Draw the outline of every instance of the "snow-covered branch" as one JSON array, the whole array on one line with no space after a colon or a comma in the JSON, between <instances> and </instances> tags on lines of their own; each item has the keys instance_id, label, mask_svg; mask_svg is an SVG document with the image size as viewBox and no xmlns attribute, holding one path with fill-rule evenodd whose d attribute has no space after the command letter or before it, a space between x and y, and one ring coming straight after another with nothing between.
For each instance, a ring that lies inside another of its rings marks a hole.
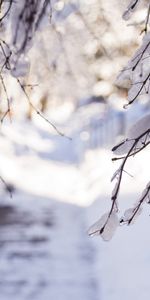
<instances>
[{"instance_id":1,"label":"snow-covered branch","mask_svg":"<svg viewBox=\"0 0 150 300\"><path fill-rule=\"evenodd\" d=\"M129 225L133 223L142 210L142 207L145 202L150 203L150 183L148 183L134 207L127 209L124 213L123 217L119 218L119 203L118 198L124 172L126 172L125 167L127 162L130 157L135 157L140 152L144 150L150 143L150 115L148 114L130 128L127 138L112 148L113 153L118 156L112 159L113 161L122 160L121 165L113 175L112 180L116 180L112 193L111 199L112 203L109 212L102 216L89 230L89 235L101 235L104 240L109 240L113 235L119 224L125 224ZM117 82L118 85L122 85L124 82L128 82L128 102L125 108L136 101L138 101L141 96L146 94L150 99L150 32L148 32L149 23L150 7L149 1L146 2L141 0L131 0L123 15L124 20L128 20L139 6L141 3L146 6L147 11L144 30L141 32L145 32L141 47L136 52L127 65L122 71L118 77Z\"/></svg>"}]
</instances>

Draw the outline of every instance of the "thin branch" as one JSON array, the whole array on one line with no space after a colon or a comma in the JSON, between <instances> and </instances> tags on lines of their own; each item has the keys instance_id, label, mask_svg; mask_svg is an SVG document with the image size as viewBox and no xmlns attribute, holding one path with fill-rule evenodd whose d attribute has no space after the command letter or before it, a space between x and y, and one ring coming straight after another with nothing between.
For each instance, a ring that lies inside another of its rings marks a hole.
<instances>
[{"instance_id":1,"label":"thin branch","mask_svg":"<svg viewBox=\"0 0 150 300\"><path fill-rule=\"evenodd\" d=\"M0 24L8 14L10 12L12 5L14 1L12 0L10 0L8 8L4 14L0 19ZM2 2L1 0L0 6L1 8Z\"/></svg>"},{"instance_id":2,"label":"thin branch","mask_svg":"<svg viewBox=\"0 0 150 300\"><path fill-rule=\"evenodd\" d=\"M112 204L109 212L108 217L104 225L101 229L100 234L102 234L105 228L112 213L116 205L116 200L117 200L120 188L125 165L128 159L131 155L132 151L133 151L137 144L140 140L141 139L146 135L150 133L150 129L147 129L146 131L136 138L133 144L124 158L122 163L118 171L118 179L116 185L115 193L111 196Z\"/></svg>"},{"instance_id":3,"label":"thin branch","mask_svg":"<svg viewBox=\"0 0 150 300\"><path fill-rule=\"evenodd\" d=\"M37 114L38 115L50 125L51 125L56 132L61 136L66 138L70 140L72 140L72 138L67 136L58 129L50 120L43 115L41 111L37 109L31 101L28 94L27 93L25 89L24 85L22 85L22 84L18 78L17 77L17 81L22 90L25 95L28 102L30 106Z\"/></svg>"}]
</instances>

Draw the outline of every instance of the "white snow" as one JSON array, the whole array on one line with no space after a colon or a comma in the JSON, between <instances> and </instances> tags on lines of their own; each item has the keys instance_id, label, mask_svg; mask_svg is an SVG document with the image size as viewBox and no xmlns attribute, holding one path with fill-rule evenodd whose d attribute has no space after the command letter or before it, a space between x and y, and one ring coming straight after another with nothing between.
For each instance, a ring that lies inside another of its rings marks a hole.
<instances>
[{"instance_id":1,"label":"white snow","mask_svg":"<svg viewBox=\"0 0 150 300\"><path fill-rule=\"evenodd\" d=\"M104 149L87 150L80 145L80 152L76 140L70 141L57 135L41 122L25 123L14 122L10 124L4 124L0 138L1 143L0 160L0 173L7 182L15 185L15 189L12 200L1 188L0 229L0 292L2 300L25 300L29 299L44 300L77 300L133 300L148 300L150 292L149 282L150 262L149 248L150 244L149 235L149 208L145 203L144 211L138 218L135 224L130 227L119 227L111 241L106 243L99 237L89 238L87 232L88 228L110 208L110 197L113 185L110 181L112 174L118 168L118 163L111 163L112 152ZM134 179L124 173L124 181L120 192L121 210L128 209L138 198L149 180L149 170L147 166L149 160L148 151L136 158L131 158L126 170L134 175Z\"/></svg>"}]
</instances>

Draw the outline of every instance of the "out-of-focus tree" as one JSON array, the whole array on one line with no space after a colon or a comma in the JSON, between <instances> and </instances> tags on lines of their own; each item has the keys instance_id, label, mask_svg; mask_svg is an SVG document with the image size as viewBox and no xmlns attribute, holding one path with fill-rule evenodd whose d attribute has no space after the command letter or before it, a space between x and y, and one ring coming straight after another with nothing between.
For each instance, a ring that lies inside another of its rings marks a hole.
<instances>
[{"instance_id":1,"label":"out-of-focus tree","mask_svg":"<svg viewBox=\"0 0 150 300\"><path fill-rule=\"evenodd\" d=\"M120 18L120 3L116 0L109 1L101 0L90 0L86 1L76 0L40 0L8 1L2 0L0 3L0 11L1 37L0 44L1 90L3 101L1 108L2 113L1 122L12 108L14 99L23 98L23 95L18 97L20 89L26 97L31 110L34 110L36 105L43 109L48 107L49 103L57 103L65 101L73 101L75 104L79 99L94 95L108 97L114 90L113 82L116 73L131 54L132 48L136 46L138 42L133 38L135 31L134 27L127 28ZM44 96L47 103L44 108L39 102L42 101ZM24 103L20 103L20 107L24 107ZM125 34L121 34L124 30Z\"/></svg>"}]
</instances>

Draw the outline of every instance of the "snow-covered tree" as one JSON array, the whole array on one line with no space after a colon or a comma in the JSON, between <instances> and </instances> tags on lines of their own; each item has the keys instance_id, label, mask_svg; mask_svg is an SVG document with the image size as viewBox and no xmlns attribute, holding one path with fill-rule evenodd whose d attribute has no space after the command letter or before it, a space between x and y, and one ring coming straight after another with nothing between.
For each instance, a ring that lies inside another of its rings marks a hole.
<instances>
[{"instance_id":1,"label":"snow-covered tree","mask_svg":"<svg viewBox=\"0 0 150 300\"><path fill-rule=\"evenodd\" d=\"M150 183L148 182L144 190L138 200L132 207L125 210L124 214L120 218L119 205L119 194L121 187L123 175L126 170L126 164L130 157L135 157L150 144L150 114L148 114L138 121L131 127L126 138L111 149L117 157L113 158L113 161L120 160L121 164L112 177L112 181L116 181L113 189L111 199L112 204L109 212L102 216L89 230L89 235L101 235L104 240L109 240L113 235L117 228L121 224L125 224L129 225L133 223L138 215L140 214L145 203L150 203ZM128 88L128 100L124 107L125 108L132 104L140 99L150 99L150 34L149 29L150 7L150 1L138 0L131 0L123 15L124 20L129 20L136 11L144 7L145 17L143 24L142 34L144 34L141 45L123 69L117 79L117 84L125 84Z\"/></svg>"},{"instance_id":2,"label":"snow-covered tree","mask_svg":"<svg viewBox=\"0 0 150 300\"><path fill-rule=\"evenodd\" d=\"M1 40L0 54L1 78L0 82L3 106L1 104L2 120L4 116L8 115L7 111L13 108L13 99L17 98L16 94L12 96L12 89L7 82L9 75L14 76L13 85L17 91L19 85L23 91L32 96L27 100L31 108L31 99L36 98L32 103L37 105L37 92L41 99L44 93L50 102L71 101L75 103L79 100L91 96L102 96L106 98L110 96L116 88L113 84L116 73L127 60L138 43L133 37L135 36L135 27L126 28L124 22L118 23L120 4L117 0L91 0L87 1L79 0L42 0L12 1L7 1L1 1L0 7L1 20L0 18L1 30L0 34ZM122 30L126 30L126 34L122 35ZM115 4L116 8L113 14L112 13ZM131 48L127 47L130 42ZM7 86L7 97L6 94L6 84Z\"/></svg>"}]
</instances>

